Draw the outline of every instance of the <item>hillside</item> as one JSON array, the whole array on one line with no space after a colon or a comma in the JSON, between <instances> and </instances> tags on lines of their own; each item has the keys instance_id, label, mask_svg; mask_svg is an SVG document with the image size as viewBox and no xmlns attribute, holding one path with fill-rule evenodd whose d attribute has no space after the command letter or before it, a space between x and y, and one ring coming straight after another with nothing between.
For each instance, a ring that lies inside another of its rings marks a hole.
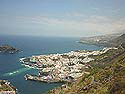
<instances>
[{"instance_id":1,"label":"hillside","mask_svg":"<svg viewBox=\"0 0 125 94\"><path fill-rule=\"evenodd\" d=\"M92 67L86 71L90 72L90 74L86 74L79 78L76 82L70 83L68 83L62 86L48 92L48 94L125 94L125 45L124 47L125 41L125 34L124 34L119 37L118 37L111 41L113 45L117 46L118 49L116 50L112 50L112 49L105 53L101 55L95 56L89 56L92 57L96 60L89 62L89 65L93 66Z\"/></svg>"}]
</instances>

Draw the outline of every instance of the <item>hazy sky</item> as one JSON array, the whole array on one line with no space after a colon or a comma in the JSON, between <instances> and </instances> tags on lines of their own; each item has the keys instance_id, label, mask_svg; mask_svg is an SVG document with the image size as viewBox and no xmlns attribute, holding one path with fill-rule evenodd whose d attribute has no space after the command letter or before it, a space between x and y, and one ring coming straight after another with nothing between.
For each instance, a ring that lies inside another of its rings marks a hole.
<instances>
[{"instance_id":1,"label":"hazy sky","mask_svg":"<svg viewBox=\"0 0 125 94\"><path fill-rule=\"evenodd\" d=\"M72 37L76 37L87 36L104 34L117 32L124 31L125 29L125 0L0 0L0 34L26 35L41 36L64 36L68 37L68 36Z\"/></svg>"}]
</instances>

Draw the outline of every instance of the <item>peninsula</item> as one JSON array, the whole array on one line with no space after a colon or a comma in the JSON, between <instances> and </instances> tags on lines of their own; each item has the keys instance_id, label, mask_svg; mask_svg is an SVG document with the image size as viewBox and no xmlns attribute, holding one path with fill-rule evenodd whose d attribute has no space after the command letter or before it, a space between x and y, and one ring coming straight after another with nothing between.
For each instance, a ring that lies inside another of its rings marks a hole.
<instances>
[{"instance_id":1,"label":"peninsula","mask_svg":"<svg viewBox=\"0 0 125 94\"><path fill-rule=\"evenodd\" d=\"M107 51L112 50L117 50L118 48L113 47L109 48L104 48L103 50L95 51L88 51L82 50L72 51L67 53L61 54L54 54L46 55L34 56L26 58L21 58L20 60L26 67L30 67L38 69L39 73L39 75L35 75L29 74L25 75L26 80L32 80L46 82L50 83L55 82L73 82L77 80L80 77L85 74L89 74L90 73L85 71L89 68L93 68L87 63L96 59L93 58L89 56L98 56L106 53Z\"/></svg>"}]
</instances>

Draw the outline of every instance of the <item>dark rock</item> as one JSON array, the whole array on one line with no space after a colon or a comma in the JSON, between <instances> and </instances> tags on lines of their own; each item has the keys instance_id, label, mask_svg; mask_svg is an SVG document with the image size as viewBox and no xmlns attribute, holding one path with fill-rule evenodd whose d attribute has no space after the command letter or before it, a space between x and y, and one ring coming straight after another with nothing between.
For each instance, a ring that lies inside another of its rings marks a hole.
<instances>
[{"instance_id":1,"label":"dark rock","mask_svg":"<svg viewBox=\"0 0 125 94\"><path fill-rule=\"evenodd\" d=\"M14 54L19 52L20 50L13 47L9 45L3 45L1 46L0 47L0 53L5 53Z\"/></svg>"}]
</instances>

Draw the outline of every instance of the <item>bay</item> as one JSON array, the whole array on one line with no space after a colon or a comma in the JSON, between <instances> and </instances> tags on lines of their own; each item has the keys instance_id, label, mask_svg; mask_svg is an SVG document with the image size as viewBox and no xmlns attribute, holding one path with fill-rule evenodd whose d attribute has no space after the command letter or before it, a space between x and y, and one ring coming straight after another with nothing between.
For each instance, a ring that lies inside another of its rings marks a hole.
<instances>
[{"instance_id":1,"label":"bay","mask_svg":"<svg viewBox=\"0 0 125 94\"><path fill-rule=\"evenodd\" d=\"M81 44L75 41L79 41L80 39L81 38L76 38L52 37L41 37L27 36L23 36L5 35L0 35L0 45L4 44L8 44L14 46L19 49L23 51L17 54L0 54L0 79L4 79L8 80L15 86L16 86L19 92L19 94L41 94L48 91L49 90L61 85L62 85L61 83L57 83L51 84L39 82L31 81L27 81L24 79L24 75L28 73L35 74L39 73L38 72L37 70L29 68L24 67L19 61L20 58L24 57L28 57L34 55L48 54L63 53L75 50L99 50L103 48L104 47L94 46L96 45Z\"/></svg>"}]
</instances>

